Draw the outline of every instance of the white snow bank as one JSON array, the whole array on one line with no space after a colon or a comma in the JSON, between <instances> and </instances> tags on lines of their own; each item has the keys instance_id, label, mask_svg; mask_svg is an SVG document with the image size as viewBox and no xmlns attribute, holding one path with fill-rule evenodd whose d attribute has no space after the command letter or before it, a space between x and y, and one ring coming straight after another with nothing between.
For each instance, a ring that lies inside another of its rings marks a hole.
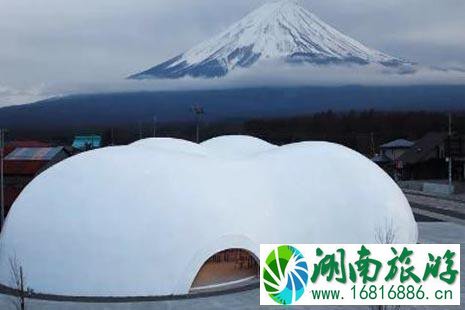
<instances>
[{"instance_id":1,"label":"white snow bank","mask_svg":"<svg viewBox=\"0 0 465 310\"><path fill-rule=\"evenodd\" d=\"M376 243L384 230L394 230L397 243L416 243L417 227L407 200L396 185L383 171L360 154L339 145L317 142L307 142L278 147L251 137L232 136L216 138L198 145L174 139L155 139L143 140L127 146L107 148L86 152L57 164L40 175L29 184L14 204L1 237L3 247L0 257L0 283L12 285L8 258L16 255L24 270L28 285L37 292L87 296L129 296L185 294L203 263L216 252L229 248L241 248L251 251L258 257L259 243Z\"/></svg>"}]
</instances>

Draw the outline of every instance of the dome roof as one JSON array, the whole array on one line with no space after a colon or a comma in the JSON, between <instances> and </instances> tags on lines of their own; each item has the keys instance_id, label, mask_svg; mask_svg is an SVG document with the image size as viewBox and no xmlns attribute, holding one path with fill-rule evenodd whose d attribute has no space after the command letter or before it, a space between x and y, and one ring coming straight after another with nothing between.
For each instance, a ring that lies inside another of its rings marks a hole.
<instances>
[{"instance_id":1,"label":"dome roof","mask_svg":"<svg viewBox=\"0 0 465 310\"><path fill-rule=\"evenodd\" d=\"M9 258L14 255L21 263L29 286L37 292L76 296L133 296L186 294L203 263L215 253L231 248L245 249L259 256L259 243L376 243L382 231L395 231L395 243L416 243L417 227L405 196L387 174L365 157L343 146L320 142L304 142L278 147L252 137L229 136L212 139L199 145L176 139L145 139L127 146L109 147L82 153L57 164L35 178L24 190L13 205L1 236L2 248L0 256L0 283L10 284Z\"/></svg>"}]
</instances>

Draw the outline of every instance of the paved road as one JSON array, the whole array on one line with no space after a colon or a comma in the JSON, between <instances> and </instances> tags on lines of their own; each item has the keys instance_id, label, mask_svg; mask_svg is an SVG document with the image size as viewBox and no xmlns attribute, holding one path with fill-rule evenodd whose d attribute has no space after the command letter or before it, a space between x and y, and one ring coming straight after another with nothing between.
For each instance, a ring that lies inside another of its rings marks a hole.
<instances>
[{"instance_id":1,"label":"paved road","mask_svg":"<svg viewBox=\"0 0 465 310\"><path fill-rule=\"evenodd\" d=\"M406 194L412 194L419 195L448 200L456 201L460 202L465 203L465 193L448 195L442 195L415 190L410 189L406 188L402 188L403 192Z\"/></svg>"},{"instance_id":2,"label":"paved road","mask_svg":"<svg viewBox=\"0 0 465 310\"><path fill-rule=\"evenodd\" d=\"M418 215L434 218L438 220L444 221L448 221L456 223L456 224L465 225L465 202L430 196L409 192L405 194L411 205L413 212Z\"/></svg>"},{"instance_id":3,"label":"paved road","mask_svg":"<svg viewBox=\"0 0 465 310\"><path fill-rule=\"evenodd\" d=\"M440 210L447 210L456 212L465 215L465 202L461 202L437 197L427 196L415 194L405 193L407 199L412 202L436 208Z\"/></svg>"},{"instance_id":4,"label":"paved road","mask_svg":"<svg viewBox=\"0 0 465 310\"><path fill-rule=\"evenodd\" d=\"M219 309L262 309L259 305L259 291L256 289L243 292L219 296L186 300L150 302L109 304L101 303L50 302L50 301L29 300L27 303L27 310L105 310L109 309L120 310L126 309L131 310L166 309L172 310L181 309L200 309L204 310ZM427 223L419 223L420 242L425 243L459 243L462 245L461 250L461 274L465 275L465 226L444 222L429 222ZM12 310L16 309L12 301L11 297L0 295L0 310ZM350 310L355 309L359 309L368 310L368 307L293 307L293 309L319 309L323 310L334 309ZM464 310L463 305L465 305L465 281L462 275L461 302L463 306L451 307L442 307L439 309L445 309ZM427 310L438 309L438 307L402 307L401 310L408 309L423 309Z\"/></svg>"}]
</instances>

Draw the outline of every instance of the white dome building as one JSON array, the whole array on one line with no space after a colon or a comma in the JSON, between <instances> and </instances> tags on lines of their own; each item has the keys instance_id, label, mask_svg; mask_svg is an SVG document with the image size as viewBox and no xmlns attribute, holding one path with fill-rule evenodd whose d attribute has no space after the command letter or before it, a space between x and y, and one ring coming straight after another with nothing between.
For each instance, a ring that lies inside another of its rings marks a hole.
<instances>
[{"instance_id":1,"label":"white dome building","mask_svg":"<svg viewBox=\"0 0 465 310\"><path fill-rule=\"evenodd\" d=\"M209 140L199 145L182 140L157 138L142 140L127 146L109 147L83 153L61 162L44 172L31 182L13 205L1 236L0 283L11 285L10 257L16 257L23 268L29 287L40 293L76 296L155 296L189 294L204 263L219 252L230 249L242 249L258 258L260 243L294 244L299 243L382 243L386 231L392 232L393 243L415 243L417 239L417 226L406 198L389 176L365 157L345 147L330 143L304 142L279 147L255 138L243 136L227 136Z\"/></svg>"}]
</instances>

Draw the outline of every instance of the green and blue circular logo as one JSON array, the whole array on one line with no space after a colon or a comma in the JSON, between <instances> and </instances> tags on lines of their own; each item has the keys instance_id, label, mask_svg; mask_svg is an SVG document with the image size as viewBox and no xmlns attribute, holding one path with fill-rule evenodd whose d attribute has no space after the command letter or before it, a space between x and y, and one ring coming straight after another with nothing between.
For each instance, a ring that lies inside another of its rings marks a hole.
<instances>
[{"instance_id":1,"label":"green and blue circular logo","mask_svg":"<svg viewBox=\"0 0 465 310\"><path fill-rule=\"evenodd\" d=\"M277 248L269 254L264 265L263 274L263 281L265 289L271 298L276 302L283 305L288 305L294 303L301 298L304 293L308 280L308 266L301 252L294 247L285 245Z\"/></svg>"}]
</instances>

